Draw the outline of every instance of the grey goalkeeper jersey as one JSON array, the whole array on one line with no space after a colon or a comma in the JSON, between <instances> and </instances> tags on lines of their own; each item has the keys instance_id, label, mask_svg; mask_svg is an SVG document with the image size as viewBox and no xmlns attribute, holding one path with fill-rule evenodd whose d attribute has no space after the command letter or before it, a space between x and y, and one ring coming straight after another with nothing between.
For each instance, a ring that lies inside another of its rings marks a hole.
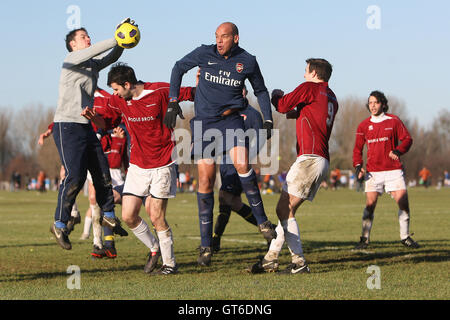
<instances>
[{"instance_id":1,"label":"grey goalkeeper jersey","mask_svg":"<svg viewBox=\"0 0 450 320\"><path fill-rule=\"evenodd\" d=\"M123 52L123 48L119 47L115 39L111 38L92 45L85 49L69 52L63 63L59 84L59 94L57 106L54 118L54 122L62 122L89 123L89 120L80 115L85 106L92 108L94 100L94 93L96 89L100 70L117 61ZM112 51L103 57L96 57L113 47Z\"/></svg>"}]
</instances>

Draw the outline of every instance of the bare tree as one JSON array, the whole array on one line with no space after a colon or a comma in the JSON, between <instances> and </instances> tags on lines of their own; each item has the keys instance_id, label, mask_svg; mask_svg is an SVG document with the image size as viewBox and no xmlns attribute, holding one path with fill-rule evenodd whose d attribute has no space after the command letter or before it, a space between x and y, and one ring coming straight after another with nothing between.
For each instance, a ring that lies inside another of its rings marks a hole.
<instances>
[{"instance_id":1,"label":"bare tree","mask_svg":"<svg viewBox=\"0 0 450 320\"><path fill-rule=\"evenodd\" d=\"M35 158L37 153L37 142L40 132L39 126L42 119L47 117L47 110L41 105L35 105L31 104L26 106L25 106L16 112L13 117L13 128L12 128L15 140L17 140L17 146L19 151L25 155Z\"/></svg>"},{"instance_id":2,"label":"bare tree","mask_svg":"<svg viewBox=\"0 0 450 320\"><path fill-rule=\"evenodd\" d=\"M331 159L330 167L337 167L343 169L352 169L352 157L356 130L361 121L369 116L368 110L365 106L366 100L355 96L349 96L339 101L339 108L335 118L332 134L330 138L330 161Z\"/></svg>"},{"instance_id":3,"label":"bare tree","mask_svg":"<svg viewBox=\"0 0 450 320\"><path fill-rule=\"evenodd\" d=\"M54 142L53 137L48 137L44 143L42 147L37 147L36 157L37 163L40 169L46 172L48 177L55 177L59 175L61 164L60 158L56 146ZM38 127L38 136L34 140L35 145L37 145L37 141L39 134L44 132L47 130L49 124L53 122L54 113L54 109L49 109L43 114Z\"/></svg>"},{"instance_id":4,"label":"bare tree","mask_svg":"<svg viewBox=\"0 0 450 320\"><path fill-rule=\"evenodd\" d=\"M10 135L8 134L10 129L10 111L7 109L0 109L0 179L5 172L6 167L8 163L12 158L14 153L13 144Z\"/></svg>"}]
</instances>

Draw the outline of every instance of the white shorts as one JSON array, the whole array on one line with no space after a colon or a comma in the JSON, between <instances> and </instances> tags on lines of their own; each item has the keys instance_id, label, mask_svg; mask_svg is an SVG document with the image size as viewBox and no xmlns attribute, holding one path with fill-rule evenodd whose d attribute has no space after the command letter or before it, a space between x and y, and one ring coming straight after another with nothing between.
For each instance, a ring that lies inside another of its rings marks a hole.
<instances>
[{"instance_id":1,"label":"white shorts","mask_svg":"<svg viewBox=\"0 0 450 320\"><path fill-rule=\"evenodd\" d=\"M322 181L326 180L329 168L329 161L323 157L308 155L302 155L296 160L289 170L287 175L285 184L283 186L283 190L290 194L299 198L311 201L313 200L319 188Z\"/></svg>"},{"instance_id":2,"label":"white shorts","mask_svg":"<svg viewBox=\"0 0 450 320\"><path fill-rule=\"evenodd\" d=\"M123 178L121 169L115 168L117 169L110 169L110 173L112 182L112 186L113 188L124 184L124 180ZM87 179L91 184L92 182L92 178L90 173L88 170L87 175Z\"/></svg>"},{"instance_id":3,"label":"white shorts","mask_svg":"<svg viewBox=\"0 0 450 320\"><path fill-rule=\"evenodd\" d=\"M377 192L381 195L384 191L388 193L392 191L406 190L406 186L403 172L400 168L396 170L383 171L375 172L367 172L365 179L365 192Z\"/></svg>"},{"instance_id":4,"label":"white shorts","mask_svg":"<svg viewBox=\"0 0 450 320\"><path fill-rule=\"evenodd\" d=\"M125 181L123 195L130 194L140 197L145 197L151 195L158 198L166 199L175 197L177 185L177 178L175 166L175 162L170 165L161 168L143 169L130 163Z\"/></svg>"}]
</instances>

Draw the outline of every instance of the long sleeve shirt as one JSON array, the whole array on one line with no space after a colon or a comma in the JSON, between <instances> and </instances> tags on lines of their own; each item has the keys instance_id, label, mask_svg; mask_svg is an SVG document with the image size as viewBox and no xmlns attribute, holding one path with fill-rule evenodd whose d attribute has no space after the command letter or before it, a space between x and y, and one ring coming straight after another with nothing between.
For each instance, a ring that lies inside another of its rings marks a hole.
<instances>
[{"instance_id":1,"label":"long sleeve shirt","mask_svg":"<svg viewBox=\"0 0 450 320\"><path fill-rule=\"evenodd\" d=\"M377 117L372 116L362 121L359 125L356 131L356 136L353 154L353 166L355 167L359 165L363 166L363 160L362 155L364 144L367 144L367 163L366 168L368 172L386 171L402 169L402 164L400 160L394 160L389 157L390 152L396 150L402 155L406 153L410 148L412 144L412 139L408 131L403 123L397 116L390 114L383 114Z\"/></svg>"},{"instance_id":2,"label":"long sleeve shirt","mask_svg":"<svg viewBox=\"0 0 450 320\"><path fill-rule=\"evenodd\" d=\"M96 89L100 70L117 61L123 52L123 48L118 47L115 39L111 38L92 45L85 49L69 52L64 60L59 82L59 94L56 111L54 118L54 122L72 122L86 124L90 122L80 114L85 107L93 108L94 98L94 93ZM97 56L113 48L111 52L101 58Z\"/></svg>"},{"instance_id":3,"label":"long sleeve shirt","mask_svg":"<svg viewBox=\"0 0 450 320\"><path fill-rule=\"evenodd\" d=\"M244 99L242 93L245 80L248 79L254 90L254 93L257 98L264 120L272 120L272 113L269 95L261 72L255 56L250 55L247 51L237 46L231 50L231 54L227 59L218 53L216 45L202 45L175 63L171 73L169 97L174 98L178 97L183 75L188 71L196 66L200 67L200 76L195 98L195 115L197 119L215 118L220 117L224 111L235 108L240 109L244 109Z\"/></svg>"}]
</instances>

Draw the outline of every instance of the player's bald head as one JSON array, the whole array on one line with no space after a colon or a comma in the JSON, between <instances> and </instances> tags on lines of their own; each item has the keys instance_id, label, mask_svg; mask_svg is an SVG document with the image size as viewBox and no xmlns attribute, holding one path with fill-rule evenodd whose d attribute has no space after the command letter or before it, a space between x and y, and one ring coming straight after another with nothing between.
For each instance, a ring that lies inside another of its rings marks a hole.
<instances>
[{"instance_id":1,"label":"player's bald head","mask_svg":"<svg viewBox=\"0 0 450 320\"><path fill-rule=\"evenodd\" d=\"M237 26L234 23L230 22L223 22L222 25L221 23L217 29L218 30L220 28L225 28L230 31L233 36L238 35L239 35L239 31Z\"/></svg>"}]
</instances>

